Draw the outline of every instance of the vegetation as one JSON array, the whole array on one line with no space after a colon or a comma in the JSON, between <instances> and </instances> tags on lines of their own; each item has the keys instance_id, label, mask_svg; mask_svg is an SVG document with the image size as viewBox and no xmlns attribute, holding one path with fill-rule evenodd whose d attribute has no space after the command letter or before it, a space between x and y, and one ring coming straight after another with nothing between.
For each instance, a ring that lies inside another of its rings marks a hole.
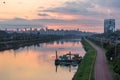
<instances>
[{"instance_id":1,"label":"vegetation","mask_svg":"<svg viewBox=\"0 0 120 80\"><path fill-rule=\"evenodd\" d=\"M89 40L93 42L97 45L103 49L107 49L107 50L112 48L114 46L107 41L102 41L98 39L94 38L88 38Z\"/></svg>"},{"instance_id":2,"label":"vegetation","mask_svg":"<svg viewBox=\"0 0 120 80\"><path fill-rule=\"evenodd\" d=\"M112 59L114 59L115 55L114 56L115 48L113 47L106 52L106 56L109 61Z\"/></svg>"},{"instance_id":3,"label":"vegetation","mask_svg":"<svg viewBox=\"0 0 120 80\"><path fill-rule=\"evenodd\" d=\"M4 31L0 31L0 51L10 49L18 49L20 47L28 46L36 44L34 45L36 45L40 43L54 41L54 40L58 40L64 38L64 36L52 35L46 35L34 34L20 33L8 33Z\"/></svg>"},{"instance_id":4,"label":"vegetation","mask_svg":"<svg viewBox=\"0 0 120 80\"><path fill-rule=\"evenodd\" d=\"M40 43L53 41L58 40L64 38L62 36L48 35L44 36L40 36L37 38L33 37L30 39L21 39L23 40L17 39L18 40L15 39L10 41L0 42L0 50L3 51L1 50L12 49L18 49L20 47L28 46L36 44L36 45ZM32 40L32 38L33 38L33 39Z\"/></svg>"},{"instance_id":5,"label":"vegetation","mask_svg":"<svg viewBox=\"0 0 120 80\"><path fill-rule=\"evenodd\" d=\"M115 51L115 45L110 45L109 42L103 43L101 44L100 40L97 40L93 38L89 38L89 40L90 40L96 44L97 45L105 49L106 51L106 56L109 64L110 70L111 68L112 75L114 79L115 80L120 80L120 44L116 45L116 54ZM111 34L113 36L114 35L116 37L115 33L116 34L116 32ZM108 35L110 36L110 34ZM117 32L118 34L118 31Z\"/></svg>"},{"instance_id":6,"label":"vegetation","mask_svg":"<svg viewBox=\"0 0 120 80\"><path fill-rule=\"evenodd\" d=\"M117 57L115 57L115 47L114 47L110 49L106 52L106 56L109 62L110 69L111 69L114 80L120 80L120 55L117 55ZM112 59L113 60L110 59L111 57Z\"/></svg>"},{"instance_id":7,"label":"vegetation","mask_svg":"<svg viewBox=\"0 0 120 80\"><path fill-rule=\"evenodd\" d=\"M113 70L120 75L120 56L119 56L115 59L114 63L114 67Z\"/></svg>"},{"instance_id":8,"label":"vegetation","mask_svg":"<svg viewBox=\"0 0 120 80\"><path fill-rule=\"evenodd\" d=\"M78 36L72 35L42 35L38 32L39 33L18 33L14 32L10 33L4 31L0 31L0 51L10 49L18 49L20 47L28 46L36 44L34 45L38 45L40 43L49 42L65 38L65 39L74 38L78 38Z\"/></svg>"},{"instance_id":9,"label":"vegetation","mask_svg":"<svg viewBox=\"0 0 120 80\"><path fill-rule=\"evenodd\" d=\"M85 54L84 58L79 66L77 71L73 78L73 80L94 80L94 65L96 57L96 51L87 41L83 39L82 42L86 51L86 56Z\"/></svg>"}]
</instances>

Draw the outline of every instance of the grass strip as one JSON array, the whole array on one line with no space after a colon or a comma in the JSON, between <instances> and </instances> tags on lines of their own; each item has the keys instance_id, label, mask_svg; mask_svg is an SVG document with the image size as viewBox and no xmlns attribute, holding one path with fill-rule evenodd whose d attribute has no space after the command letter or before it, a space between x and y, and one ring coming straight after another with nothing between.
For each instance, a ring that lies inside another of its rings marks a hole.
<instances>
[{"instance_id":1,"label":"grass strip","mask_svg":"<svg viewBox=\"0 0 120 80\"><path fill-rule=\"evenodd\" d=\"M95 80L94 75L94 66L96 58L96 54L97 56L96 51L84 38L82 41L82 45L83 44L85 51L86 49L86 53L82 61L79 66L77 71L73 78L73 80Z\"/></svg>"}]
</instances>

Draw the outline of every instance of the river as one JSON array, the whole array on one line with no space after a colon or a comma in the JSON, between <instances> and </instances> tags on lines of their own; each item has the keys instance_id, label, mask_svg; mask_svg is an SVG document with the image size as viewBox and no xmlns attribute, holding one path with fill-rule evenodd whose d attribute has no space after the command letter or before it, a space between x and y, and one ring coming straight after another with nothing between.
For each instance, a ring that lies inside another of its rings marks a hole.
<instances>
[{"instance_id":1,"label":"river","mask_svg":"<svg viewBox=\"0 0 120 80\"><path fill-rule=\"evenodd\" d=\"M57 68L54 64L55 56L55 51L59 52L58 53L58 55L62 55L69 52L70 50L73 54L76 53L77 53L84 57L85 53L85 52L82 45L80 41L80 39L73 39L69 40L63 40L57 41L46 43L40 43L40 44L27 47L23 47L16 50L10 49L12 50L1 51L0 54L0 80L72 80L72 78L74 75L77 69L77 67L73 67L57 66Z\"/></svg>"}]
</instances>

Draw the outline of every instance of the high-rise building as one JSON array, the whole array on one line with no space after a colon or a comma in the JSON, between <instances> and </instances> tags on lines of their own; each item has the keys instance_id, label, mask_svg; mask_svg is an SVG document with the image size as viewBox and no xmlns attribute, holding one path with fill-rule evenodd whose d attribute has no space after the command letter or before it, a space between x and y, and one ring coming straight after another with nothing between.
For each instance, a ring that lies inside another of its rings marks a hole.
<instances>
[{"instance_id":1,"label":"high-rise building","mask_svg":"<svg viewBox=\"0 0 120 80\"><path fill-rule=\"evenodd\" d=\"M19 28L17 28L16 31L19 32Z\"/></svg>"},{"instance_id":2,"label":"high-rise building","mask_svg":"<svg viewBox=\"0 0 120 80\"><path fill-rule=\"evenodd\" d=\"M105 19L104 22L104 33L111 33L115 31L115 19Z\"/></svg>"}]
</instances>

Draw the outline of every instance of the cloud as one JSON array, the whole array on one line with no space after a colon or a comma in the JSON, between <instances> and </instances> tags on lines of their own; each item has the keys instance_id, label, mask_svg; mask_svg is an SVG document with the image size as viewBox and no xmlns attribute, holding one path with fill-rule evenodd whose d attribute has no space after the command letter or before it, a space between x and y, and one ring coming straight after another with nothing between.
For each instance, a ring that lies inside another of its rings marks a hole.
<instances>
[{"instance_id":1,"label":"cloud","mask_svg":"<svg viewBox=\"0 0 120 80\"><path fill-rule=\"evenodd\" d=\"M74 2L68 2L64 3L64 5L59 7L53 8L49 8L45 10L41 11L42 12L52 12L63 13L76 14L87 12L88 11L84 8L83 8L81 4ZM82 8L80 8L81 5ZM78 5L79 5L79 6L78 7Z\"/></svg>"},{"instance_id":2,"label":"cloud","mask_svg":"<svg viewBox=\"0 0 120 80\"><path fill-rule=\"evenodd\" d=\"M93 0L93 3L100 4L98 5L106 7L111 8L120 8L120 0Z\"/></svg>"},{"instance_id":3,"label":"cloud","mask_svg":"<svg viewBox=\"0 0 120 80\"><path fill-rule=\"evenodd\" d=\"M74 0L72 1L68 1L66 2L62 5L54 8L50 8L42 10L39 10L39 12L49 13L47 12L53 13L57 13L62 15L60 16L64 16L61 14L66 14L67 16L67 14L72 16L77 15L74 17L78 17L79 19L77 22L88 24L96 25L98 21L99 23L99 20L102 25L104 23L101 23L101 18L102 20L102 21L106 18L115 18L117 22L118 21L119 21L118 19L120 11L119 10L120 6L119 3L120 5L120 0L83 0L85 1L81 0ZM96 20L92 20L89 22L90 21L85 19L81 20L80 20L81 18L79 16L81 15L86 18L86 17L91 18L97 19L97 22Z\"/></svg>"},{"instance_id":4,"label":"cloud","mask_svg":"<svg viewBox=\"0 0 120 80\"><path fill-rule=\"evenodd\" d=\"M103 26L103 22L105 18L111 18L111 15L113 16L112 18L115 18L117 23L117 26L120 25L119 22L120 24L120 18L119 13L120 13L119 9L120 7L119 3L120 5L120 0L72 0L68 1L57 7L51 7L47 8L47 9L41 6L42 7L39 7L38 13L37 15L42 17L42 19L38 19L28 20L20 18L15 18L12 20L8 20L1 23L5 23L22 24L43 24L41 25L48 24L79 24L92 25L93 27L97 25L101 26L102 28ZM68 19L65 18L69 17L68 18ZM117 20L116 18L117 16ZM70 17L71 16L73 17ZM73 18L74 17L76 18Z\"/></svg>"},{"instance_id":5,"label":"cloud","mask_svg":"<svg viewBox=\"0 0 120 80\"><path fill-rule=\"evenodd\" d=\"M23 2L18 2L18 4L23 4Z\"/></svg>"},{"instance_id":6,"label":"cloud","mask_svg":"<svg viewBox=\"0 0 120 80\"><path fill-rule=\"evenodd\" d=\"M79 25L83 24L88 25L94 25L92 26L96 25L100 25L104 23L100 20L96 20L84 19L85 18L81 19L73 19L68 20L70 19L66 20L65 18L60 19L62 18L58 18L59 17L63 16L62 14L66 14L66 15L68 14L72 16L74 15L78 15L74 17L78 17L79 18L79 15L83 15L84 17L88 16L91 17L95 16L97 17L98 15L102 15L104 14L96 11L89 10L91 9L88 8L94 8L95 6L94 4L89 1L83 2L85 1L78 0L80 1L68 1L66 2L62 5L58 7L45 9L43 10L42 11L40 6L39 9L39 11L37 15L39 16L43 16L45 18L41 19L37 19L29 20L29 21L27 20L16 18L12 20L11 20L13 24L13 22L17 23L21 22L22 23L32 24L30 23L35 24L36 22L36 24L40 23L38 24L44 24L42 25L47 24L81 24ZM57 18L55 17L47 19L46 20L46 16L50 16L48 14L49 12L54 13L59 13L62 15L58 15L58 16Z\"/></svg>"},{"instance_id":7,"label":"cloud","mask_svg":"<svg viewBox=\"0 0 120 80\"><path fill-rule=\"evenodd\" d=\"M118 14L120 12L119 9L120 9L120 5L118 4L120 4L120 0L75 0L73 1L68 1L63 4L60 6L54 8L50 8L42 10L39 8L39 12L43 12L47 13L49 12L53 13L66 14L77 15L90 16L98 18L102 18L100 17L105 18L107 16L112 15L110 14L114 15L117 11Z\"/></svg>"},{"instance_id":8,"label":"cloud","mask_svg":"<svg viewBox=\"0 0 120 80\"><path fill-rule=\"evenodd\" d=\"M86 16L95 15L102 15L100 14L104 15L104 13L96 11L90 11L89 8L95 8L96 6L92 3L91 2L91 1L84 2L79 0L79 1L66 2L62 5L58 7L45 9L46 10L39 10L39 12L49 12L60 13L67 14L80 15L86 15L84 16L88 15Z\"/></svg>"},{"instance_id":9,"label":"cloud","mask_svg":"<svg viewBox=\"0 0 120 80\"><path fill-rule=\"evenodd\" d=\"M47 14L43 14L39 13L38 16L50 16Z\"/></svg>"},{"instance_id":10,"label":"cloud","mask_svg":"<svg viewBox=\"0 0 120 80\"><path fill-rule=\"evenodd\" d=\"M38 21L32 20L28 20L21 18L15 18L13 19L7 19L3 21L0 21L0 28L19 28L32 27L44 27L44 25Z\"/></svg>"},{"instance_id":11,"label":"cloud","mask_svg":"<svg viewBox=\"0 0 120 80\"><path fill-rule=\"evenodd\" d=\"M120 8L120 0L111 0L110 2L109 0L109 5L107 5L115 8Z\"/></svg>"},{"instance_id":12,"label":"cloud","mask_svg":"<svg viewBox=\"0 0 120 80\"><path fill-rule=\"evenodd\" d=\"M42 6L40 6L39 9L44 9L44 7Z\"/></svg>"},{"instance_id":13,"label":"cloud","mask_svg":"<svg viewBox=\"0 0 120 80\"><path fill-rule=\"evenodd\" d=\"M20 26L25 25L40 25L53 24L86 24L87 25L92 24L96 24L97 25L102 24L102 21L98 21L94 22L93 20L69 20L55 19L38 19L28 20L21 18L15 18L11 20L0 21L0 25L4 24L11 25L22 25Z\"/></svg>"}]
</instances>

